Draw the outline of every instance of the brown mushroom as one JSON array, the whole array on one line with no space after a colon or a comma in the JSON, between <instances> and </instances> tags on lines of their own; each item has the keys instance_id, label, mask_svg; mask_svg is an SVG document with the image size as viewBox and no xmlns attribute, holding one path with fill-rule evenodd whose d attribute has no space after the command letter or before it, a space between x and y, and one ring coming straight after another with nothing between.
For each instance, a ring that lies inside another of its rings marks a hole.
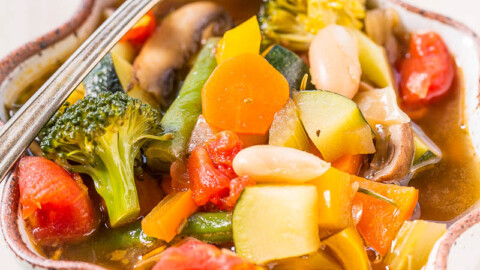
<instances>
[{"instance_id":1,"label":"brown mushroom","mask_svg":"<svg viewBox=\"0 0 480 270\"><path fill-rule=\"evenodd\" d=\"M176 74L187 62L190 56L198 50L202 38L213 35L216 36L221 35L233 26L232 20L226 11L218 5L210 2L197 2L185 5L167 16L161 23L152 36L146 41L141 50L134 63L134 76L141 88L151 93L159 103L164 103L165 98L171 95L174 91Z\"/></svg>"},{"instance_id":2,"label":"brown mushroom","mask_svg":"<svg viewBox=\"0 0 480 270\"><path fill-rule=\"evenodd\" d=\"M414 141L412 128L410 122L406 123L388 126L378 125L376 127L376 148L377 150L372 159L367 169L363 171L362 175L363 177L377 181L400 181L408 178L410 173L410 169L414 155Z\"/></svg>"}]
</instances>

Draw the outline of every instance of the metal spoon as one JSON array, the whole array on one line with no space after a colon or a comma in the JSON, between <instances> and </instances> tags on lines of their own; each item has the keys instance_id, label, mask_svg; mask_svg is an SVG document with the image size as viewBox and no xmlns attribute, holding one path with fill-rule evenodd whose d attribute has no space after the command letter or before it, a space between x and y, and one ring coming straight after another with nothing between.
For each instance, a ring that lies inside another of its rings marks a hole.
<instances>
[{"instance_id":1,"label":"metal spoon","mask_svg":"<svg viewBox=\"0 0 480 270\"><path fill-rule=\"evenodd\" d=\"M0 130L0 183L7 176L14 165L42 128L79 84L88 73L134 24L156 4L163 0L126 0L80 47L49 79L7 123Z\"/></svg>"}]
</instances>

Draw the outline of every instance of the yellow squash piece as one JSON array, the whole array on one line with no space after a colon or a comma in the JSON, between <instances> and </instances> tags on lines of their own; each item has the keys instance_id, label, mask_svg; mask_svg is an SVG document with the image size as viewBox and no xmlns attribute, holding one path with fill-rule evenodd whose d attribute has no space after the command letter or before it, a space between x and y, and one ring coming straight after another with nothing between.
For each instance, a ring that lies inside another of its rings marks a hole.
<instances>
[{"instance_id":1,"label":"yellow squash piece","mask_svg":"<svg viewBox=\"0 0 480 270\"><path fill-rule=\"evenodd\" d=\"M217 65L228 59L232 57L240 54L247 53L259 54L260 47L261 43L261 34L259 24L256 16L253 17L236 27L226 32L217 47Z\"/></svg>"},{"instance_id":2,"label":"yellow squash piece","mask_svg":"<svg viewBox=\"0 0 480 270\"><path fill-rule=\"evenodd\" d=\"M351 207L353 196L353 191L351 186L349 174L341 171L332 167L328 171L321 176L308 183L317 186L318 198L318 207L319 227L321 230L332 231L344 229L351 223Z\"/></svg>"},{"instance_id":3,"label":"yellow squash piece","mask_svg":"<svg viewBox=\"0 0 480 270\"><path fill-rule=\"evenodd\" d=\"M384 262L393 270L419 270L426 264L429 255L436 241L443 235L446 230L446 225L422 220L416 220L414 221L405 221L393 243L391 250L385 257Z\"/></svg>"},{"instance_id":4,"label":"yellow squash piece","mask_svg":"<svg viewBox=\"0 0 480 270\"><path fill-rule=\"evenodd\" d=\"M354 227L349 227L330 237L323 242L334 252L336 256L341 262L345 270L367 270L371 269L369 260L364 245L363 240Z\"/></svg>"},{"instance_id":5,"label":"yellow squash piece","mask_svg":"<svg viewBox=\"0 0 480 270\"><path fill-rule=\"evenodd\" d=\"M192 193L190 189L184 192L173 193L165 197L142 221L142 229L148 236L169 242L176 236L178 232L177 230L180 224L187 218L196 211L197 208L192 198Z\"/></svg>"},{"instance_id":6,"label":"yellow squash piece","mask_svg":"<svg viewBox=\"0 0 480 270\"><path fill-rule=\"evenodd\" d=\"M83 100L85 95L85 86L83 82L82 81L67 99L66 102L67 102L71 105L75 104L78 100Z\"/></svg>"}]
</instances>

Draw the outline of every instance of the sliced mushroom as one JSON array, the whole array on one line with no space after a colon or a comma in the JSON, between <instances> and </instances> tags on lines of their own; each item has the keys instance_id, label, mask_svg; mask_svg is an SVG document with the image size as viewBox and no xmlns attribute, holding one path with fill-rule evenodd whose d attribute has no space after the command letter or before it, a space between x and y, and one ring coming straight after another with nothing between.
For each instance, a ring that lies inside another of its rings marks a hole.
<instances>
[{"instance_id":1,"label":"sliced mushroom","mask_svg":"<svg viewBox=\"0 0 480 270\"><path fill-rule=\"evenodd\" d=\"M210 2L197 2L186 5L171 13L164 19L151 37L146 41L134 63L134 76L141 88L153 94L157 101L161 103L174 92L175 80L176 72L183 67L191 55L195 53L199 48L201 40L207 35L220 35L233 26L232 20L226 11L218 5Z\"/></svg>"},{"instance_id":2,"label":"sliced mushroom","mask_svg":"<svg viewBox=\"0 0 480 270\"><path fill-rule=\"evenodd\" d=\"M373 157L369 165L369 168L361 174L366 178L378 181L400 181L407 178L410 172L410 168L414 155L414 144L412 127L410 123L405 123L388 126L378 125L376 127L376 149L377 151Z\"/></svg>"}]
</instances>

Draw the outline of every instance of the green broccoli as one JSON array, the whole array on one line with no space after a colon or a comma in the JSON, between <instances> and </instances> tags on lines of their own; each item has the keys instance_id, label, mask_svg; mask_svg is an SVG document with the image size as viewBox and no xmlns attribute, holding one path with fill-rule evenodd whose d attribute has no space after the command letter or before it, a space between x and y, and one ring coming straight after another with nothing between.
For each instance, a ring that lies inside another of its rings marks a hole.
<instances>
[{"instance_id":1,"label":"green broccoli","mask_svg":"<svg viewBox=\"0 0 480 270\"><path fill-rule=\"evenodd\" d=\"M41 147L46 157L55 161L71 171L91 175L97 191L105 202L109 217L111 226L116 227L130 221L136 217L140 209L134 178L134 166L135 160L140 154L141 147L153 140L165 140L172 139L173 135L169 133L165 134L160 123L161 113L148 105L143 103L139 100L128 96L122 92L101 92L96 97L88 96L63 110L59 110L41 131Z\"/></svg>"}]
</instances>

